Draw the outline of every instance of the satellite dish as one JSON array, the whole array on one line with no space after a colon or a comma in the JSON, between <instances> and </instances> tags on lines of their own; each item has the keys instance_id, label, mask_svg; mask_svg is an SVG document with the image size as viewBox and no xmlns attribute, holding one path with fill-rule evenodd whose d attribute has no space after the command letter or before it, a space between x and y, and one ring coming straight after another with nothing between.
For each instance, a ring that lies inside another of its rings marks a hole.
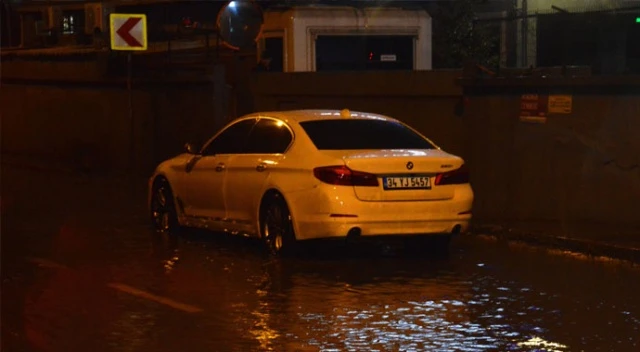
<instances>
[{"instance_id":1,"label":"satellite dish","mask_svg":"<svg viewBox=\"0 0 640 352\"><path fill-rule=\"evenodd\" d=\"M217 24L218 32L224 44L232 49L237 50L251 47L256 41L261 33L263 25L263 14L261 9L253 0L234 0L226 4L219 12L217 20Z\"/></svg>"}]
</instances>

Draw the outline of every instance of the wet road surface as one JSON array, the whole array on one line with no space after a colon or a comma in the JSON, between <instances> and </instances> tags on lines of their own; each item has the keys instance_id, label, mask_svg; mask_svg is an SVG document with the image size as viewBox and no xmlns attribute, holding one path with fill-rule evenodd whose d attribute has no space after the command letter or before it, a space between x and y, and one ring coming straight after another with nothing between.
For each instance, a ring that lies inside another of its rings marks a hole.
<instances>
[{"instance_id":1,"label":"wet road surface","mask_svg":"<svg viewBox=\"0 0 640 352\"><path fill-rule=\"evenodd\" d=\"M144 190L129 183L46 175L2 168L2 351L615 351L640 351L640 268L614 261L589 259L570 254L467 236L457 237L448 256L431 253L409 255L400 248L372 247L349 249L329 247L293 258L275 259L267 256L256 241L191 231L180 237L155 234L147 229L144 208Z\"/></svg>"}]
</instances>

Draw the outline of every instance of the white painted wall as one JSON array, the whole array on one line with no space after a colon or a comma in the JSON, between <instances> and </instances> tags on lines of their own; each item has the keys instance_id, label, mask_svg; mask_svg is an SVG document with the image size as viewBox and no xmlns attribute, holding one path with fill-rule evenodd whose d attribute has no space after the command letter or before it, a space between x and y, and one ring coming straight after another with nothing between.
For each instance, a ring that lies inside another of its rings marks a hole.
<instances>
[{"instance_id":1,"label":"white painted wall","mask_svg":"<svg viewBox=\"0 0 640 352\"><path fill-rule=\"evenodd\" d=\"M284 72L291 72L315 71L315 40L318 35L351 35L355 34L372 35L412 35L416 37L414 52L414 70L432 70L432 39L431 18L425 10L409 10L386 8L375 8L359 9L348 7L338 7L310 6L284 10L270 9L265 11L264 18L263 37L283 36L284 40ZM260 42L258 52L264 50Z\"/></svg>"}]
</instances>

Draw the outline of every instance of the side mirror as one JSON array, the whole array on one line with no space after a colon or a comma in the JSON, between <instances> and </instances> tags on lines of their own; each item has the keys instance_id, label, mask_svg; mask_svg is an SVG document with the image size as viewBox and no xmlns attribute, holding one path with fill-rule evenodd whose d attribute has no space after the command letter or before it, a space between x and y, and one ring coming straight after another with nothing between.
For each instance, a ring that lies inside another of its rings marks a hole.
<instances>
[{"instance_id":1,"label":"side mirror","mask_svg":"<svg viewBox=\"0 0 640 352\"><path fill-rule=\"evenodd\" d=\"M198 148L192 143L186 143L184 146L184 151L189 154L198 154L199 152Z\"/></svg>"}]
</instances>

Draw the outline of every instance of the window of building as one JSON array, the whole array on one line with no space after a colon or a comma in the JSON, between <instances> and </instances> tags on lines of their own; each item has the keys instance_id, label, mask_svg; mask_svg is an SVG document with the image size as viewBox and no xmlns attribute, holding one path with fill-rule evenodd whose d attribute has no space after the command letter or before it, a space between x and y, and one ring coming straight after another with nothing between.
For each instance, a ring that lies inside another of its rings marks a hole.
<instances>
[{"instance_id":1,"label":"window of building","mask_svg":"<svg viewBox=\"0 0 640 352\"><path fill-rule=\"evenodd\" d=\"M63 16L63 34L71 34L75 33L75 28L76 24L74 22L74 16L72 15L67 15Z\"/></svg>"},{"instance_id":2,"label":"window of building","mask_svg":"<svg viewBox=\"0 0 640 352\"><path fill-rule=\"evenodd\" d=\"M65 10L62 14L62 33L67 35L72 34L84 33L85 18L85 14L84 10Z\"/></svg>"}]
</instances>

